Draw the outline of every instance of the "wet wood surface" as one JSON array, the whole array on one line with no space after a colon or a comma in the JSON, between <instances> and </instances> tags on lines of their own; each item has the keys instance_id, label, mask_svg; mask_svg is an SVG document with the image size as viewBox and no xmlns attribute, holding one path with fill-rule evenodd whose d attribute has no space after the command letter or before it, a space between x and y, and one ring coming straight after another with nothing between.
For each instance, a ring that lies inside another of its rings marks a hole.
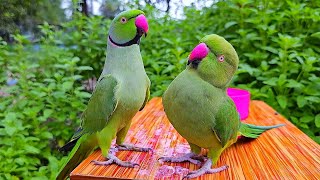
<instances>
[{"instance_id":1,"label":"wet wood surface","mask_svg":"<svg viewBox=\"0 0 320 180\"><path fill-rule=\"evenodd\" d=\"M264 132L258 139L250 141L240 141L223 152L218 163L213 167L219 167L223 165L229 165L229 169L216 174L204 175L197 179L320 179L320 146L282 116L265 103L261 101L251 101L249 117L244 121L256 125L272 125L282 123L286 126ZM70 175L71 180L100 179L180 179L190 171L198 169L199 166L188 163L159 163L158 158L164 156L178 156L190 151L188 144L175 130L169 122L163 110L161 98L153 98L142 111L137 113L132 122L132 124L126 138L125 143L133 144L144 147L150 147L154 149L154 153L122 151L117 152L116 155L122 160L135 162L140 164L140 167L132 168L126 168L115 165L105 166L97 166L90 162L93 160L104 160L100 151L101 150L97 150L81 163ZM202 154L206 154L206 150L203 150Z\"/></svg>"}]
</instances>

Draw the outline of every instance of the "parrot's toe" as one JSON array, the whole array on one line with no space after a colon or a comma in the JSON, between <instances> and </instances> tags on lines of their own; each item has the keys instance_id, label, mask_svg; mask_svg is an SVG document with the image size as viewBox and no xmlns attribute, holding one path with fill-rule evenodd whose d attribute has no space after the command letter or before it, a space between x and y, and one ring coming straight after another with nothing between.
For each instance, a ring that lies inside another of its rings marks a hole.
<instances>
[{"instance_id":1,"label":"parrot's toe","mask_svg":"<svg viewBox=\"0 0 320 180\"><path fill-rule=\"evenodd\" d=\"M202 155L200 155L195 154L190 158L203 162L208 158Z\"/></svg>"},{"instance_id":2,"label":"parrot's toe","mask_svg":"<svg viewBox=\"0 0 320 180\"><path fill-rule=\"evenodd\" d=\"M227 165L225 165L218 168L210 169L205 173L209 174L216 173L227 169L230 167Z\"/></svg>"},{"instance_id":3,"label":"parrot's toe","mask_svg":"<svg viewBox=\"0 0 320 180\"><path fill-rule=\"evenodd\" d=\"M113 164L113 163L123 167L127 167L134 168L136 166L140 166L139 164L131 162L123 161L122 161L115 156L116 155L109 154L107 158L109 160L105 161L91 161L96 165L101 165L105 166Z\"/></svg>"},{"instance_id":4,"label":"parrot's toe","mask_svg":"<svg viewBox=\"0 0 320 180\"><path fill-rule=\"evenodd\" d=\"M200 165L201 163L202 158L199 158L202 156L199 156L193 153L190 153L186 154L180 157L161 157L157 160L164 162L178 162L176 163L185 162L189 162L193 164Z\"/></svg>"},{"instance_id":5,"label":"parrot's toe","mask_svg":"<svg viewBox=\"0 0 320 180\"><path fill-rule=\"evenodd\" d=\"M153 152L153 149L151 148L138 147L133 145L127 144L120 144L122 145L118 145L117 148L118 150L123 151L131 151L146 152Z\"/></svg>"},{"instance_id":6,"label":"parrot's toe","mask_svg":"<svg viewBox=\"0 0 320 180\"><path fill-rule=\"evenodd\" d=\"M96 165L104 165L105 166L110 165L114 162L112 161L114 160L110 159L106 161L95 161L97 160L90 161Z\"/></svg>"},{"instance_id":7,"label":"parrot's toe","mask_svg":"<svg viewBox=\"0 0 320 180\"><path fill-rule=\"evenodd\" d=\"M225 165L218 168L211 169L212 162L209 158L209 160L207 160L205 164L199 169L198 170L189 172L183 179L186 179L195 178L205 174L210 174L217 173L224 170L228 169L229 166Z\"/></svg>"},{"instance_id":8,"label":"parrot's toe","mask_svg":"<svg viewBox=\"0 0 320 180\"><path fill-rule=\"evenodd\" d=\"M199 161L191 158L177 157L161 157L157 160L164 162L172 162L176 163L185 162L189 162L193 164L199 165L202 163Z\"/></svg>"}]
</instances>

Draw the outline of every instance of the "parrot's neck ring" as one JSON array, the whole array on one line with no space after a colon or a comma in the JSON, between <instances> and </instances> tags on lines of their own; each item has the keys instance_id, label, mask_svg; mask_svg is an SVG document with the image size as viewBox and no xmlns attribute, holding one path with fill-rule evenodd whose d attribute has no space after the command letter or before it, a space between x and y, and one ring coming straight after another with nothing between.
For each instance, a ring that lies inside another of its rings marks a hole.
<instances>
[{"instance_id":1,"label":"parrot's neck ring","mask_svg":"<svg viewBox=\"0 0 320 180\"><path fill-rule=\"evenodd\" d=\"M137 27L137 32L134 38L129 41L125 43L119 44L121 43L117 43L111 38L110 34L109 37L108 37L110 41L110 42L117 46L123 47L130 46L134 44L138 44L139 46L140 40L140 39L142 36L144 32L138 28Z\"/></svg>"}]
</instances>

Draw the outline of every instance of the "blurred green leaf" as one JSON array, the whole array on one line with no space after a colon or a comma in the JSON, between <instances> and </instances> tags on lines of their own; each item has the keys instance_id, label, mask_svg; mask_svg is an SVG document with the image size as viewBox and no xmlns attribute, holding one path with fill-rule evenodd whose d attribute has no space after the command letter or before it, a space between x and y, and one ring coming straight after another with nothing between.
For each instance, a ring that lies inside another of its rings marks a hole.
<instances>
[{"instance_id":1,"label":"blurred green leaf","mask_svg":"<svg viewBox=\"0 0 320 180\"><path fill-rule=\"evenodd\" d=\"M307 101L304 96L298 96L297 99L297 103L299 108L300 108L304 107L307 103Z\"/></svg>"},{"instance_id":2,"label":"blurred green leaf","mask_svg":"<svg viewBox=\"0 0 320 180\"><path fill-rule=\"evenodd\" d=\"M65 82L62 84L63 89L67 91L68 90L70 90L73 86L73 82L69 81Z\"/></svg>"},{"instance_id":3,"label":"blurred green leaf","mask_svg":"<svg viewBox=\"0 0 320 180\"><path fill-rule=\"evenodd\" d=\"M82 71L87 70L91 70L89 71L93 70L93 68L89 66L79 66L78 68L77 66L77 70L81 70Z\"/></svg>"},{"instance_id":4,"label":"blurred green leaf","mask_svg":"<svg viewBox=\"0 0 320 180\"><path fill-rule=\"evenodd\" d=\"M320 128L320 114L317 114L315 117L315 124L317 128Z\"/></svg>"},{"instance_id":5,"label":"blurred green leaf","mask_svg":"<svg viewBox=\"0 0 320 180\"><path fill-rule=\"evenodd\" d=\"M281 108L284 109L287 107L287 101L288 101L286 96L280 95L278 96L276 97L278 98L276 98Z\"/></svg>"},{"instance_id":6,"label":"blurred green leaf","mask_svg":"<svg viewBox=\"0 0 320 180\"><path fill-rule=\"evenodd\" d=\"M300 121L304 123L308 123L313 121L314 119L314 117L310 116L305 116L301 118Z\"/></svg>"},{"instance_id":7,"label":"blurred green leaf","mask_svg":"<svg viewBox=\"0 0 320 180\"><path fill-rule=\"evenodd\" d=\"M227 22L224 27L225 29L229 29L228 28L237 24L238 24L238 23L234 21L229 21L231 22Z\"/></svg>"}]
</instances>

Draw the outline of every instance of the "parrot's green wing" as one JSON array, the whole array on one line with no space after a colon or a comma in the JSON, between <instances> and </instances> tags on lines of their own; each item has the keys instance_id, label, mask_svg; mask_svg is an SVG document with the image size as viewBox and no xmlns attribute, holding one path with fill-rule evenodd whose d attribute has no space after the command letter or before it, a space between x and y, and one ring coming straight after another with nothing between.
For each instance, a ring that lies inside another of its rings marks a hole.
<instances>
[{"instance_id":1,"label":"parrot's green wing","mask_svg":"<svg viewBox=\"0 0 320 180\"><path fill-rule=\"evenodd\" d=\"M117 80L111 75L106 75L100 79L97 83L96 87L89 101L86 109L83 114L81 123L82 133L80 132L78 136L84 133L91 133L102 130L106 125L110 117L115 110L118 102L116 97L116 93L118 85Z\"/></svg>"},{"instance_id":2,"label":"parrot's green wing","mask_svg":"<svg viewBox=\"0 0 320 180\"><path fill-rule=\"evenodd\" d=\"M149 98L150 98L150 85L148 85L146 92L145 99L143 103L143 104L139 110L139 111L143 110L143 109L147 103Z\"/></svg>"},{"instance_id":3,"label":"parrot's green wing","mask_svg":"<svg viewBox=\"0 0 320 180\"><path fill-rule=\"evenodd\" d=\"M89 101L86 109L83 114L82 119L81 126L74 135L71 140L64 146L60 150L65 151L72 150L68 158L65 162L58 174L56 180L65 179L74 168L86 157L90 154L97 144L96 140L93 133L99 131L103 129L107 123L110 117L116 108L117 106L117 100L115 96L117 88L117 82L115 78L110 75L106 75L100 79L97 83L96 87Z\"/></svg>"},{"instance_id":4,"label":"parrot's green wing","mask_svg":"<svg viewBox=\"0 0 320 180\"><path fill-rule=\"evenodd\" d=\"M228 96L223 103L221 105L215 117L215 121L214 125L212 129L220 142L223 148L228 142L230 140L236 136L239 129L240 123L239 115L233 102Z\"/></svg>"}]
</instances>

